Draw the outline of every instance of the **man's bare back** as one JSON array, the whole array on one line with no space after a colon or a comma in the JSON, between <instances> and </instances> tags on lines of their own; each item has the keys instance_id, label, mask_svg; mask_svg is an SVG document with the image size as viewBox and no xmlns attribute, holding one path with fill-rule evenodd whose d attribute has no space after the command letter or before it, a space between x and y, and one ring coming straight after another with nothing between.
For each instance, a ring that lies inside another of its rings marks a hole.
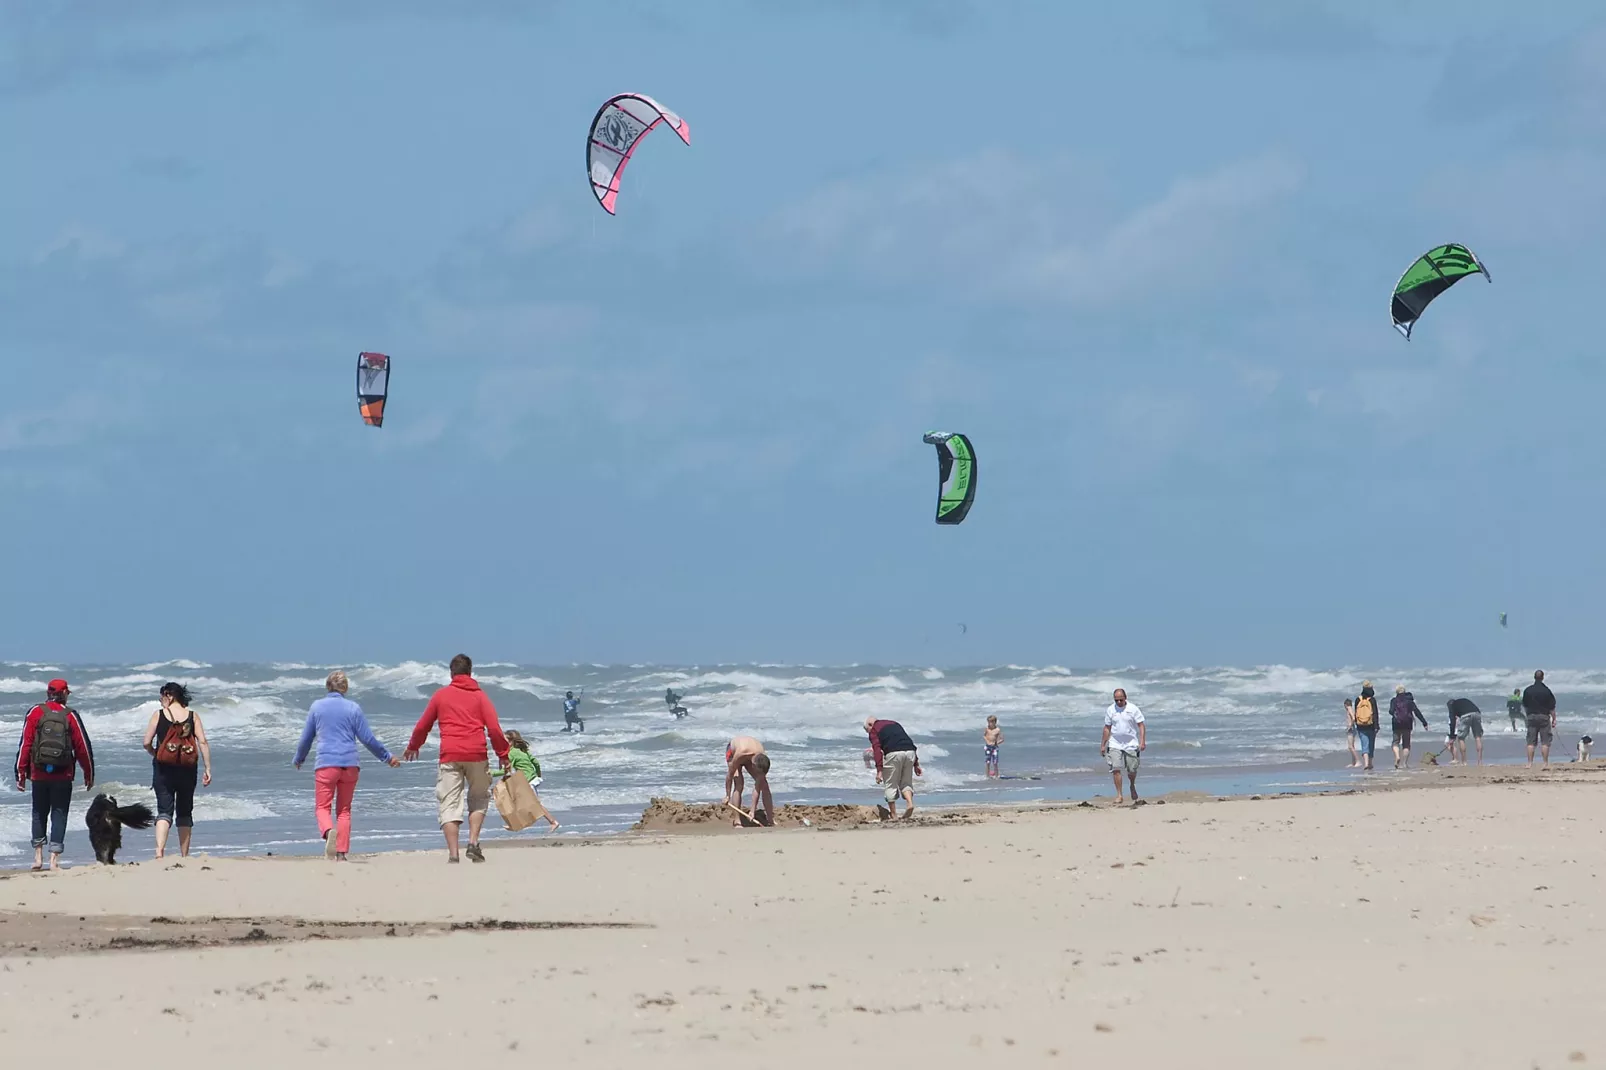
<instances>
[{"instance_id":1,"label":"man's bare back","mask_svg":"<svg viewBox=\"0 0 1606 1070\"><path fill-rule=\"evenodd\" d=\"M737 736L730 741L726 751L727 775L725 785L725 802L731 803L734 790L734 805L741 810L744 791L743 773L750 775L754 778L754 811L762 808L771 823L774 816L773 801L767 777L770 763L761 741L749 736Z\"/></svg>"}]
</instances>

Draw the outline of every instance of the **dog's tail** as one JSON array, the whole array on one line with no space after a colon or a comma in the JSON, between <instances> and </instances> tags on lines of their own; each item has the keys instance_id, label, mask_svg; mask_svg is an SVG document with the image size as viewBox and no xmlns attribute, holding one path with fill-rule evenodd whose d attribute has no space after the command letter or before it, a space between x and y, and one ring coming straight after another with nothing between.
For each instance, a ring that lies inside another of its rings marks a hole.
<instances>
[{"instance_id":1,"label":"dog's tail","mask_svg":"<svg viewBox=\"0 0 1606 1070\"><path fill-rule=\"evenodd\" d=\"M141 830L150 827L156 817L149 807L143 804L132 804L116 807L113 811L115 818L122 826Z\"/></svg>"}]
</instances>

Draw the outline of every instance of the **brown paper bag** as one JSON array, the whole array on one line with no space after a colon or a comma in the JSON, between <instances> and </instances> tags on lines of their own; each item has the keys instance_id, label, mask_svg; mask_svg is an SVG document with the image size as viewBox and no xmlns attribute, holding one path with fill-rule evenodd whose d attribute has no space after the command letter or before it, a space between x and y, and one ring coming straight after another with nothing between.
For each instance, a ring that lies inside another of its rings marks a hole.
<instances>
[{"instance_id":1,"label":"brown paper bag","mask_svg":"<svg viewBox=\"0 0 1606 1070\"><path fill-rule=\"evenodd\" d=\"M522 774L516 771L499 779L493 790L493 800L508 830L518 831L528 827L544 815L545 811L529 782Z\"/></svg>"}]
</instances>

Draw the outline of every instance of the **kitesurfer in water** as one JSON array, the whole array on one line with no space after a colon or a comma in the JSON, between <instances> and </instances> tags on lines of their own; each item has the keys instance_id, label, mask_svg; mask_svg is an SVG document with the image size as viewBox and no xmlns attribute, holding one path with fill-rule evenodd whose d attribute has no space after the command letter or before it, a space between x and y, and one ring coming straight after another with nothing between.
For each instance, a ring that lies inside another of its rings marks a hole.
<instances>
[{"instance_id":1,"label":"kitesurfer in water","mask_svg":"<svg viewBox=\"0 0 1606 1070\"><path fill-rule=\"evenodd\" d=\"M576 724L580 733L585 731L584 723L579 714L580 701L576 699L572 691L567 691L563 704L565 723L565 728L561 731L570 732Z\"/></svg>"},{"instance_id":2,"label":"kitesurfer in water","mask_svg":"<svg viewBox=\"0 0 1606 1070\"><path fill-rule=\"evenodd\" d=\"M670 713L678 719L687 715L687 711L681 704L682 695L677 694L672 688L666 689L665 701Z\"/></svg>"}]
</instances>

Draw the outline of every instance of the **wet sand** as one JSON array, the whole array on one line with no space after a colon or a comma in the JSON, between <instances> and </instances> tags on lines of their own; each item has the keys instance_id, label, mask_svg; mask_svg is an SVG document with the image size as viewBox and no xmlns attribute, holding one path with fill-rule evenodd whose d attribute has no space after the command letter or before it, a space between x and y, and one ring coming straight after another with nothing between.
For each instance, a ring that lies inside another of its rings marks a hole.
<instances>
[{"instance_id":1,"label":"wet sand","mask_svg":"<svg viewBox=\"0 0 1606 1070\"><path fill-rule=\"evenodd\" d=\"M1230 800L1156 798L1143 808L1070 805L932 815L887 825L852 807L813 808L772 829L733 829L724 815L664 803L646 822L709 834L646 831L589 843L531 840L528 847L488 847L486 864L446 865L443 851L366 856L341 867L321 859L192 859L45 874L11 872L0 883L0 1040L16 1058L43 1057L79 1041L139 1067L184 1056L266 1066L296 1057L419 1066L502 1055L556 1066L705 1067L740 1060L810 1068L831 1057L953 1065L987 1059L1010 1065L1337 1067L1381 1060L1430 1067L1553 1067L1606 1063L1606 1024L1598 1010L1606 925L1600 909L1606 779L1600 763L1531 775L1507 766L1427 775L1390 791Z\"/></svg>"}]
</instances>

